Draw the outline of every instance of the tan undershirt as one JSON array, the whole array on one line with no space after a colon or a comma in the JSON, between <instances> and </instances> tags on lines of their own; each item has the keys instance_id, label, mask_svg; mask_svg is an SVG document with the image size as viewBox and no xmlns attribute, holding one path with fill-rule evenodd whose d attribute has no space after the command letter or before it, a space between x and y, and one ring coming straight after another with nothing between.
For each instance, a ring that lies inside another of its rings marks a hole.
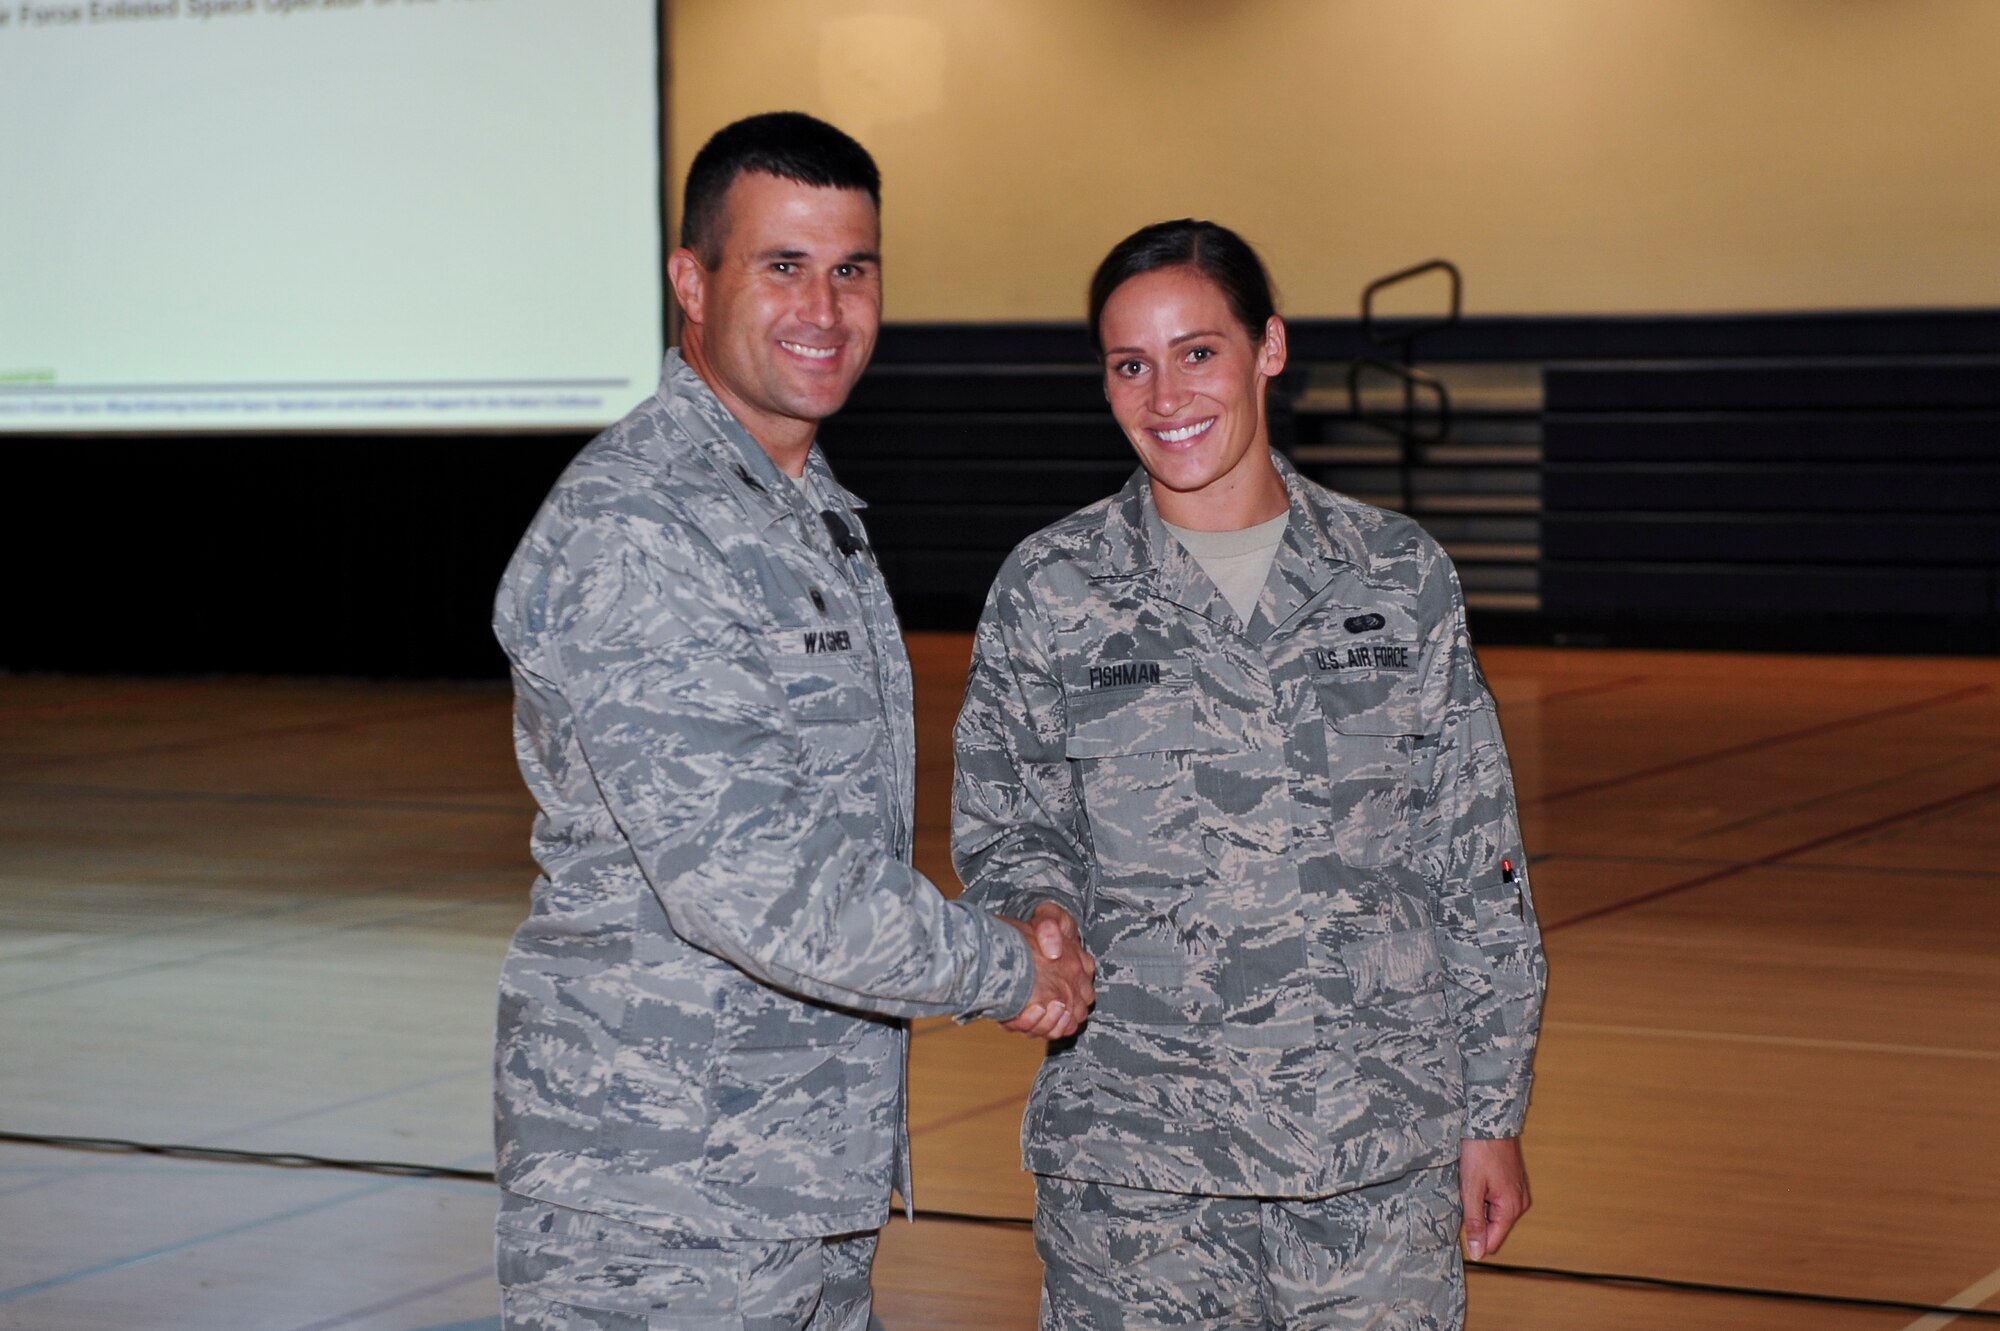
<instances>
[{"instance_id":1,"label":"tan undershirt","mask_svg":"<svg viewBox=\"0 0 2000 1331\"><path fill-rule=\"evenodd\" d=\"M1233 531L1201 531L1165 524L1214 582L1239 617L1247 623L1252 618L1290 518L1289 511L1261 524Z\"/></svg>"}]
</instances>

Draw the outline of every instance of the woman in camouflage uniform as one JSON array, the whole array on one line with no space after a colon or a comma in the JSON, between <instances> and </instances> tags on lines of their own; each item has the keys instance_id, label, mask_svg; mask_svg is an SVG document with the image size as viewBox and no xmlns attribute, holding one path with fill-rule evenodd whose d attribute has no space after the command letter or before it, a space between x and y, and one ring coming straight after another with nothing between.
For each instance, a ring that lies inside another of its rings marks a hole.
<instances>
[{"instance_id":1,"label":"woman in camouflage uniform","mask_svg":"<svg viewBox=\"0 0 2000 1331\"><path fill-rule=\"evenodd\" d=\"M1092 281L1090 317L1112 410L1142 464L1124 490L1028 538L1006 561L986 604L957 738L954 851L971 899L1016 917L1051 902L1073 914L1099 964L1096 1010L1078 1038L1051 1046L1023 1124L1025 1162L1037 1176L1044 1327L1460 1327L1465 1303L1458 1235L1475 1258L1496 1248L1530 1200L1519 1148L1545 973L1498 717L1468 640L1459 586L1447 556L1416 524L1304 480L1269 445L1265 390L1286 363L1286 333L1255 251L1224 227L1184 220L1147 227L1114 247Z\"/></svg>"}]
</instances>

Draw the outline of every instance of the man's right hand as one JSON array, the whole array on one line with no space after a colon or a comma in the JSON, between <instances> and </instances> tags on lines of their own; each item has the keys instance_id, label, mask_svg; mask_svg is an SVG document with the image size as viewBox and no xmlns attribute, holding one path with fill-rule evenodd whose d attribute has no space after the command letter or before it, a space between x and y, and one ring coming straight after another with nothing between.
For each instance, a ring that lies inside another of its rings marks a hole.
<instances>
[{"instance_id":1,"label":"man's right hand","mask_svg":"<svg viewBox=\"0 0 2000 1331\"><path fill-rule=\"evenodd\" d=\"M1002 916L998 918L1022 932L1036 961L1035 983L1028 1003L1018 1015L1001 1023L1004 1029L1034 1038L1057 1039L1075 1034L1095 1002L1094 984L1096 963L1083 946L1078 928L1071 914L1052 902L1039 904L1027 922Z\"/></svg>"}]
</instances>

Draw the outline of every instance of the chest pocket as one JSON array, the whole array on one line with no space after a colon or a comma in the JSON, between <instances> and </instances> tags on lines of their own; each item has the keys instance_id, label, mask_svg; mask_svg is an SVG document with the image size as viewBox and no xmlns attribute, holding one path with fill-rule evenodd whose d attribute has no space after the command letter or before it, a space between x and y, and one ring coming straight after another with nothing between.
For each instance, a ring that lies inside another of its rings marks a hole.
<instances>
[{"instance_id":1,"label":"chest pocket","mask_svg":"<svg viewBox=\"0 0 2000 1331\"><path fill-rule=\"evenodd\" d=\"M863 626L856 623L782 627L766 633L766 655L774 675L784 688L788 705L795 719L802 723L864 719L881 713L872 685L870 645Z\"/></svg>"},{"instance_id":2,"label":"chest pocket","mask_svg":"<svg viewBox=\"0 0 2000 1331\"><path fill-rule=\"evenodd\" d=\"M787 707L801 735L806 770L813 776L839 778L863 766L884 733L881 705L874 688L870 650L863 626L857 624L778 628L765 633L765 656L776 682L784 689Z\"/></svg>"},{"instance_id":3,"label":"chest pocket","mask_svg":"<svg viewBox=\"0 0 2000 1331\"><path fill-rule=\"evenodd\" d=\"M1411 833L1414 749L1423 728L1413 673L1344 671L1315 678L1315 691L1325 726L1326 793L1336 858L1351 866L1402 863L1408 856Z\"/></svg>"},{"instance_id":4,"label":"chest pocket","mask_svg":"<svg viewBox=\"0 0 2000 1331\"><path fill-rule=\"evenodd\" d=\"M1199 724L1196 691L1183 663L1132 663L1145 683L1074 691L1067 700L1065 751L1081 786L1096 870L1096 896L1101 901L1154 910L1186 897L1202 874L1201 811L1194 772L1201 755L1220 746Z\"/></svg>"}]
</instances>

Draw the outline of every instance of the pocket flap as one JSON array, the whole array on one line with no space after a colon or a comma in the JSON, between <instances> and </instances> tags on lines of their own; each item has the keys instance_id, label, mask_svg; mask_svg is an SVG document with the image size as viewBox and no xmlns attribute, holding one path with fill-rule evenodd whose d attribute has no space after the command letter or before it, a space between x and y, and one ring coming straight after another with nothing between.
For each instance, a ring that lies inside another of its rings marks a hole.
<instances>
[{"instance_id":1,"label":"pocket flap","mask_svg":"<svg viewBox=\"0 0 2000 1331\"><path fill-rule=\"evenodd\" d=\"M872 720L880 715L873 694L865 687L857 683L844 686L823 688L800 694L792 699L792 710L795 721L805 723Z\"/></svg>"},{"instance_id":2,"label":"pocket flap","mask_svg":"<svg viewBox=\"0 0 2000 1331\"><path fill-rule=\"evenodd\" d=\"M1177 949L1115 945L1102 955L1097 985L1097 1004L1092 1014L1121 1025L1162 1026L1208 1025L1221 1020L1222 1006L1211 985L1203 980L1197 961Z\"/></svg>"},{"instance_id":3,"label":"pocket flap","mask_svg":"<svg viewBox=\"0 0 2000 1331\"><path fill-rule=\"evenodd\" d=\"M868 682L867 655L870 651L865 628L859 624L815 629L783 628L765 634L766 656L775 679L785 691L789 708L795 720L806 723L868 719L880 715L880 706Z\"/></svg>"},{"instance_id":4,"label":"pocket flap","mask_svg":"<svg viewBox=\"0 0 2000 1331\"><path fill-rule=\"evenodd\" d=\"M1068 729L1065 741L1065 756L1071 759L1086 759L1197 748L1194 693L1185 681L1163 681L1156 685L1070 695L1068 702Z\"/></svg>"},{"instance_id":5,"label":"pocket flap","mask_svg":"<svg viewBox=\"0 0 2000 1331\"><path fill-rule=\"evenodd\" d=\"M1424 733L1418 696L1413 687L1399 680L1391 683L1369 679L1325 679L1315 682L1321 708L1331 728L1344 734L1362 736L1418 736Z\"/></svg>"},{"instance_id":6,"label":"pocket flap","mask_svg":"<svg viewBox=\"0 0 2000 1331\"><path fill-rule=\"evenodd\" d=\"M1185 956L1133 954L1109 957L1114 976L1144 987L1163 990L1176 990L1187 982L1191 964Z\"/></svg>"},{"instance_id":7,"label":"pocket flap","mask_svg":"<svg viewBox=\"0 0 2000 1331\"><path fill-rule=\"evenodd\" d=\"M1352 982L1356 1005L1369 1005L1390 999L1418 994L1438 987L1442 978L1442 962L1433 932L1426 928L1405 930L1349 944L1342 948L1342 958Z\"/></svg>"}]
</instances>

